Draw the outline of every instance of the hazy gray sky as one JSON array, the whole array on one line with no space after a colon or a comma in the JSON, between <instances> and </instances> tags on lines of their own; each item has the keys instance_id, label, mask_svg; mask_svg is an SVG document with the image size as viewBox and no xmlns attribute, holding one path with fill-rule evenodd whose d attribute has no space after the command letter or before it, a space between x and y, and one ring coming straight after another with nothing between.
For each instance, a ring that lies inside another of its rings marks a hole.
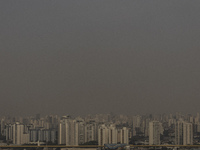
<instances>
[{"instance_id":1,"label":"hazy gray sky","mask_svg":"<svg viewBox=\"0 0 200 150\"><path fill-rule=\"evenodd\" d=\"M126 114L163 113L172 113L178 111L192 113L198 112L200 107L200 39L200 0L194 0L79 0L0 0L0 115L32 115L37 113L46 114L56 114L61 115L66 114L79 115L91 113L106 113L110 112Z\"/></svg>"}]
</instances>

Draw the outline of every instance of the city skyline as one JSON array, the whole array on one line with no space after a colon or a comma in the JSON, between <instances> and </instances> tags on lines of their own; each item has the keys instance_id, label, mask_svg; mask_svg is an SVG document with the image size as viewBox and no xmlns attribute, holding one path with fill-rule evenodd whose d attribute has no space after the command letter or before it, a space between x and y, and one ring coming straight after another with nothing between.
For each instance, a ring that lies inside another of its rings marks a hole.
<instances>
[{"instance_id":1,"label":"city skyline","mask_svg":"<svg viewBox=\"0 0 200 150\"><path fill-rule=\"evenodd\" d=\"M102 146L106 144L114 144L137 145L200 145L200 117L199 113L193 115L189 114L185 115L178 112L174 114L168 114L152 115L152 114L128 116L124 115L104 114L88 115L84 117L75 117L67 115L66 116L48 115L42 117L39 113L31 117L6 117L0 118L0 145L28 145L37 144L74 146L87 145L97 145Z\"/></svg>"}]
</instances>

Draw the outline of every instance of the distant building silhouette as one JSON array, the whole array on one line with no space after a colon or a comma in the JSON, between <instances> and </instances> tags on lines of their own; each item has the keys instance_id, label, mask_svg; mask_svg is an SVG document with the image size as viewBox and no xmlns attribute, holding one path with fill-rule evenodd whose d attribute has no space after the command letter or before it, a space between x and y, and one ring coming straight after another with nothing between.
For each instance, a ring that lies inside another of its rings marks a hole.
<instances>
[{"instance_id":1,"label":"distant building silhouette","mask_svg":"<svg viewBox=\"0 0 200 150\"><path fill-rule=\"evenodd\" d=\"M149 122L149 145L160 145L160 122L158 121L151 121L153 122Z\"/></svg>"},{"instance_id":2,"label":"distant building silhouette","mask_svg":"<svg viewBox=\"0 0 200 150\"><path fill-rule=\"evenodd\" d=\"M193 128L192 123L188 123L183 121L177 121L176 125L175 126L175 144L180 145L192 145L193 143Z\"/></svg>"}]
</instances>

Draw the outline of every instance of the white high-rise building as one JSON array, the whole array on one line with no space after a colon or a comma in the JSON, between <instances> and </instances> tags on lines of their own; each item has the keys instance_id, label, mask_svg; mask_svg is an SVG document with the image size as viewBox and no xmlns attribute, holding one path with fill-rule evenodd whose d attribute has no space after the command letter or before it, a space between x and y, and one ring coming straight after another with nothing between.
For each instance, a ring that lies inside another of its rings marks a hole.
<instances>
[{"instance_id":1,"label":"white high-rise building","mask_svg":"<svg viewBox=\"0 0 200 150\"><path fill-rule=\"evenodd\" d=\"M193 128L192 123L184 123L183 128L183 144L186 145L192 145L193 143Z\"/></svg>"},{"instance_id":2,"label":"white high-rise building","mask_svg":"<svg viewBox=\"0 0 200 150\"><path fill-rule=\"evenodd\" d=\"M175 144L178 145L183 145L183 121L177 121L175 125Z\"/></svg>"},{"instance_id":3,"label":"white high-rise building","mask_svg":"<svg viewBox=\"0 0 200 150\"><path fill-rule=\"evenodd\" d=\"M71 119L67 119L65 123L66 123L66 145L78 145L78 135L77 131L78 129L76 125L76 121Z\"/></svg>"},{"instance_id":4,"label":"white high-rise building","mask_svg":"<svg viewBox=\"0 0 200 150\"><path fill-rule=\"evenodd\" d=\"M160 145L160 122L158 121L151 121L153 122L149 122L149 145Z\"/></svg>"},{"instance_id":5,"label":"white high-rise building","mask_svg":"<svg viewBox=\"0 0 200 150\"><path fill-rule=\"evenodd\" d=\"M193 130L192 123L187 123L183 121L177 121L176 125L175 126L175 144L180 145L192 145L193 143Z\"/></svg>"},{"instance_id":6,"label":"white high-rise building","mask_svg":"<svg viewBox=\"0 0 200 150\"><path fill-rule=\"evenodd\" d=\"M83 121L78 120L74 120L69 117L63 117L63 118L60 122L58 132L58 143L61 144L72 145L76 145L83 144L85 141L85 125Z\"/></svg>"},{"instance_id":7,"label":"white high-rise building","mask_svg":"<svg viewBox=\"0 0 200 150\"><path fill-rule=\"evenodd\" d=\"M110 143L109 142L109 138L108 133L109 131L106 125L104 124L103 124L99 126L98 133L98 145L102 145Z\"/></svg>"},{"instance_id":8,"label":"white high-rise building","mask_svg":"<svg viewBox=\"0 0 200 150\"><path fill-rule=\"evenodd\" d=\"M104 124L100 126L99 125L98 136L98 143L99 145L110 144L115 144L119 143L124 144L129 144L129 129L126 127L121 128L123 129L117 129L114 124L109 125L111 126L107 126Z\"/></svg>"},{"instance_id":9,"label":"white high-rise building","mask_svg":"<svg viewBox=\"0 0 200 150\"><path fill-rule=\"evenodd\" d=\"M129 140L128 135L129 129L126 127L122 127L124 128L120 129L120 143L123 144L129 144Z\"/></svg>"},{"instance_id":10,"label":"white high-rise building","mask_svg":"<svg viewBox=\"0 0 200 150\"><path fill-rule=\"evenodd\" d=\"M73 144L77 145L85 143L85 122L82 120L74 120L75 128L75 143Z\"/></svg>"},{"instance_id":11,"label":"white high-rise building","mask_svg":"<svg viewBox=\"0 0 200 150\"><path fill-rule=\"evenodd\" d=\"M97 126L95 122L88 122L85 126L85 142L93 141L97 141L98 139L98 135L97 137L98 133L98 129Z\"/></svg>"},{"instance_id":12,"label":"white high-rise building","mask_svg":"<svg viewBox=\"0 0 200 150\"><path fill-rule=\"evenodd\" d=\"M13 142L11 143L18 145L25 144L29 143L29 135L30 134L26 133L24 129L25 129L24 125L19 123L19 122L14 123L16 124L10 124L6 126L6 140L9 140Z\"/></svg>"},{"instance_id":13,"label":"white high-rise building","mask_svg":"<svg viewBox=\"0 0 200 150\"><path fill-rule=\"evenodd\" d=\"M117 144L117 130L115 126L116 125L110 125L109 130L109 144Z\"/></svg>"},{"instance_id":14,"label":"white high-rise building","mask_svg":"<svg viewBox=\"0 0 200 150\"><path fill-rule=\"evenodd\" d=\"M77 144L75 142L75 121L74 121L68 116L64 116L62 120L60 122L58 132L58 143L60 144L73 145Z\"/></svg>"},{"instance_id":15,"label":"white high-rise building","mask_svg":"<svg viewBox=\"0 0 200 150\"><path fill-rule=\"evenodd\" d=\"M59 125L58 130L58 144L66 144L66 126L64 118L62 121L61 119Z\"/></svg>"}]
</instances>

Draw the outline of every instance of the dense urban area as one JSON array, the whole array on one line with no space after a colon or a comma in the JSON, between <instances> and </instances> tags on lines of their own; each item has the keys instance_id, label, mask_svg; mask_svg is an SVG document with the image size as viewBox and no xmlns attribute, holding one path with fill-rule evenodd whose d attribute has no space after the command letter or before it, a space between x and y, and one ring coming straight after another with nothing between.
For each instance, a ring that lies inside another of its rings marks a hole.
<instances>
[{"instance_id":1,"label":"dense urban area","mask_svg":"<svg viewBox=\"0 0 200 150\"><path fill-rule=\"evenodd\" d=\"M60 117L56 115L50 115L42 117L38 113L34 116L30 117L1 117L1 130L0 141L1 145L20 145L35 144L58 145L95 145L114 144L147 145L196 145L200 144L200 120L199 112L195 115L188 114L184 115L180 113L173 114L151 115L153 114L129 116L125 115L115 115L111 113L109 114L104 114L88 115L84 117L73 117L68 115Z\"/></svg>"}]
</instances>

